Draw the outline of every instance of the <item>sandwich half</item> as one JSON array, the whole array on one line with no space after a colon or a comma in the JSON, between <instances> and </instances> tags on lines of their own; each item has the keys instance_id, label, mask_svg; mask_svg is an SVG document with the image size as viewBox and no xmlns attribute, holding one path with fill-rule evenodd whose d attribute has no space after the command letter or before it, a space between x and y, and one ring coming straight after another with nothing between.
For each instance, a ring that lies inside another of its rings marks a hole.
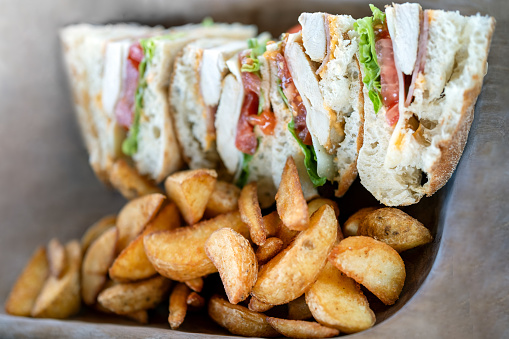
<instances>
[{"instance_id":1,"label":"sandwich half","mask_svg":"<svg viewBox=\"0 0 509 339\"><path fill-rule=\"evenodd\" d=\"M287 65L289 72L282 80L283 91L293 108L296 132L302 144L316 155L316 172L315 185L323 184L327 180L337 183L336 196L343 196L357 176L357 156L362 144L364 109L359 65L356 55L358 47L358 35L353 29L354 19L346 15L330 15L326 13L304 13L298 18L302 28L301 32L286 35L284 39L284 59L280 62Z\"/></svg>"},{"instance_id":2,"label":"sandwich half","mask_svg":"<svg viewBox=\"0 0 509 339\"><path fill-rule=\"evenodd\" d=\"M125 48L107 52L109 43L120 46L122 40L126 45L134 38L158 33L163 30L158 27L154 28L130 24L123 24L99 26L83 24L66 27L60 31L60 36L68 77L70 81L75 109L83 139L89 155L89 162L98 178L107 184L109 180L109 172L114 160L122 154L120 145L125 136L125 131L118 126L113 114L103 109L103 77L106 64L111 64L107 56L112 53L122 54L126 58ZM110 66L121 72L123 59L113 61L114 65ZM120 79L111 79L110 91L120 86Z\"/></svg>"},{"instance_id":3,"label":"sandwich half","mask_svg":"<svg viewBox=\"0 0 509 339\"><path fill-rule=\"evenodd\" d=\"M168 98L168 90L175 60L184 47L195 40L210 37L234 38L254 34L255 28L251 26L207 23L199 25L187 25L164 30L159 27L153 28L131 25L119 25L101 26L79 25L67 27L61 33L64 50L76 103L76 109L93 168L100 179L107 183L112 165L118 158L125 158L133 164L139 173L157 182L162 181L166 176L182 167L183 161L170 114Z\"/></svg>"},{"instance_id":4,"label":"sandwich half","mask_svg":"<svg viewBox=\"0 0 509 339\"><path fill-rule=\"evenodd\" d=\"M174 72L169 92L169 98L171 105L171 110L183 157L190 168L217 168L220 163L216 148L215 116L221 93L223 79L227 72L226 60L239 51L247 48L247 39L253 37L256 33L256 27L238 25L230 30L236 34L214 38L200 39L185 46L174 63Z\"/></svg>"},{"instance_id":5,"label":"sandwich half","mask_svg":"<svg viewBox=\"0 0 509 339\"><path fill-rule=\"evenodd\" d=\"M371 5L373 16L356 21L355 28L360 36L359 56L364 84L365 111L364 142L358 160L358 169L362 184L382 203L389 206L408 205L416 203L425 195L430 196L443 186L451 176L461 156L473 118L474 106L481 89L484 76L487 70L487 58L495 23L494 18L478 15L468 17L462 16L457 12L448 12L440 10L422 10L419 4L404 3L386 7L385 13Z\"/></svg>"},{"instance_id":6,"label":"sandwich half","mask_svg":"<svg viewBox=\"0 0 509 339\"><path fill-rule=\"evenodd\" d=\"M226 169L233 177L238 186L242 186L249 182L257 181L259 200L262 207L268 207L273 203L287 156L293 156L297 163L305 198L311 198L316 196L316 190L311 183L304 167L303 153L286 126L293 118L287 107L282 107L284 103L277 90L277 68L276 61L274 56L278 49L278 44L272 42L267 46L269 35L262 35L257 39L250 39L247 44L250 48L240 52L227 61L229 72L223 82L223 89L216 116L217 150ZM273 97L278 102L273 102Z\"/></svg>"}]
</instances>

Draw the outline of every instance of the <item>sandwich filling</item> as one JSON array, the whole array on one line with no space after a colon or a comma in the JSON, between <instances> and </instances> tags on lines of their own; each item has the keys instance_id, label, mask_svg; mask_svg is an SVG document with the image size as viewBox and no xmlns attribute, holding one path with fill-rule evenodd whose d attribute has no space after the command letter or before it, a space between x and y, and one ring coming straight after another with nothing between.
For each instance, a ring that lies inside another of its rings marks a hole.
<instances>
[{"instance_id":1,"label":"sandwich filling","mask_svg":"<svg viewBox=\"0 0 509 339\"><path fill-rule=\"evenodd\" d=\"M260 70L260 63L258 59L265 51L266 43L260 43L254 38L247 41L250 49L239 53L239 60L241 67L241 77L244 94L241 111L237 125L237 130L235 140L235 145L237 149L243 153L240 176L237 181L237 185L242 187L246 184L249 176L249 163L256 151L258 146L258 139L255 132L255 126L257 126L263 135L272 135L276 124L276 120L274 114L270 109L270 105L266 105L263 91L261 83L262 77Z\"/></svg>"},{"instance_id":2,"label":"sandwich filling","mask_svg":"<svg viewBox=\"0 0 509 339\"><path fill-rule=\"evenodd\" d=\"M129 48L126 62L124 64L124 73L123 84L119 99L115 107L115 114L118 124L123 127L128 131L128 135L122 145L122 149L123 153L129 156L133 156L138 151L138 136L143 108L143 96L148 84L145 76L145 72L152 59L155 47L154 41L158 39L166 39L173 40L181 37L186 33L175 33L172 34L142 39L133 43Z\"/></svg>"},{"instance_id":3,"label":"sandwich filling","mask_svg":"<svg viewBox=\"0 0 509 339\"><path fill-rule=\"evenodd\" d=\"M276 61L279 81L278 86L278 90L283 100L292 113L292 120L288 125L288 129L296 140L304 154L304 162L309 178L315 187L324 185L327 180L327 177L322 177L318 174L317 165L317 156L313 144L312 138L306 123L307 112L301 96L296 87L284 56L284 51L285 45L283 41L273 57Z\"/></svg>"}]
</instances>

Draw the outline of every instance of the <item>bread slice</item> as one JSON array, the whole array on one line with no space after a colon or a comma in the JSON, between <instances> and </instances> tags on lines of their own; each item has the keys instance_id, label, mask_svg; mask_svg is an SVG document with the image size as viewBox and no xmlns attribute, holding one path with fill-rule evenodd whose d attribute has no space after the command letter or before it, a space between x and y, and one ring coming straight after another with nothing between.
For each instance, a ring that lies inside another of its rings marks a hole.
<instances>
[{"instance_id":1,"label":"bread slice","mask_svg":"<svg viewBox=\"0 0 509 339\"><path fill-rule=\"evenodd\" d=\"M353 28L354 19L346 15L331 15L324 13L303 13L298 19L302 26L302 33L288 35L285 56L296 87L302 98L307 111L306 123L311 134L317 158L319 176L338 182L336 196L343 196L357 176L356 162L359 150L362 144L363 124L363 100L359 66L356 57L358 46L358 37Z\"/></svg>"},{"instance_id":2,"label":"bread slice","mask_svg":"<svg viewBox=\"0 0 509 339\"><path fill-rule=\"evenodd\" d=\"M169 94L172 112L177 134L184 158L190 168L216 168L219 163L219 157L216 148L216 135L214 125L214 118L219 100L216 87L221 88L222 81L227 72L226 62L232 55L241 50L247 48L247 38L253 37L255 30L244 30L246 39L234 40L227 38L213 38L196 40L185 47L180 56L175 60L174 72ZM206 69L201 66L212 64L208 62L203 62L205 56L219 61L214 66ZM210 72L216 75L204 76Z\"/></svg>"},{"instance_id":3,"label":"bread slice","mask_svg":"<svg viewBox=\"0 0 509 339\"><path fill-rule=\"evenodd\" d=\"M359 154L358 167L361 183L382 203L389 206L408 205L416 203L425 195L430 196L443 186L452 175L461 156L473 118L474 106L481 89L483 78L487 69L487 58L495 22L493 18L477 15L463 18L459 13L436 10L428 11L429 32L424 71L418 74L414 94L414 101L407 107L400 103L400 118L395 127L391 128L385 121L385 111L383 107L376 115L365 89L365 127L364 144Z\"/></svg>"},{"instance_id":4,"label":"bread slice","mask_svg":"<svg viewBox=\"0 0 509 339\"><path fill-rule=\"evenodd\" d=\"M98 178L108 184L108 173L114 161L118 154L123 136L122 131L118 127L113 116L104 111L102 105L102 81L104 69L106 45L110 42L151 34L160 31L160 27L154 28L132 24L122 24L99 26L84 24L79 24L66 27L60 31L60 36L67 72L73 95L74 105L80 128L89 156L89 162Z\"/></svg>"}]
</instances>

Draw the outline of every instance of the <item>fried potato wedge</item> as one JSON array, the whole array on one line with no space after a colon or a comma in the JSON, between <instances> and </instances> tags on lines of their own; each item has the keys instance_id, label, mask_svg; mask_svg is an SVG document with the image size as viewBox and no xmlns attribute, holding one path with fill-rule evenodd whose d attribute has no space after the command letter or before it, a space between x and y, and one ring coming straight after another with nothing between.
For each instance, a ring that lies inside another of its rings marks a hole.
<instances>
[{"instance_id":1,"label":"fried potato wedge","mask_svg":"<svg viewBox=\"0 0 509 339\"><path fill-rule=\"evenodd\" d=\"M15 283L8 297L5 305L5 309L8 314L20 316L29 316L37 298L50 272L46 249L43 247L39 247L34 253Z\"/></svg>"},{"instance_id":2,"label":"fried potato wedge","mask_svg":"<svg viewBox=\"0 0 509 339\"><path fill-rule=\"evenodd\" d=\"M295 320L304 320L312 318L313 316L306 302L305 296L304 295L288 303L288 319Z\"/></svg>"},{"instance_id":3,"label":"fried potato wedge","mask_svg":"<svg viewBox=\"0 0 509 339\"><path fill-rule=\"evenodd\" d=\"M223 181L218 180L215 185L214 189L207 203L204 215L208 218L212 218L219 215L237 210L238 206L238 199L240 195L240 189L236 186L234 184Z\"/></svg>"},{"instance_id":4,"label":"fried potato wedge","mask_svg":"<svg viewBox=\"0 0 509 339\"><path fill-rule=\"evenodd\" d=\"M193 225L202 218L209 199L214 189L217 179L217 174L215 170L207 169L197 169L178 172L171 175L165 180L165 188L169 198L176 203L185 220L189 225Z\"/></svg>"},{"instance_id":5,"label":"fried potato wedge","mask_svg":"<svg viewBox=\"0 0 509 339\"><path fill-rule=\"evenodd\" d=\"M255 312L264 312L270 309L275 306L263 302L252 296L249 301L248 305L248 309Z\"/></svg>"},{"instance_id":6,"label":"fried potato wedge","mask_svg":"<svg viewBox=\"0 0 509 339\"><path fill-rule=\"evenodd\" d=\"M104 307L115 313L123 315L141 310L151 309L158 305L166 296L171 284L171 281L161 276L157 276L149 279L137 282L116 284L102 291L97 298L98 302Z\"/></svg>"},{"instance_id":7,"label":"fried potato wedge","mask_svg":"<svg viewBox=\"0 0 509 339\"><path fill-rule=\"evenodd\" d=\"M221 215L209 220L203 221L192 226L182 227L168 231L163 231L155 232L144 237L144 245L147 256L158 273L171 279L183 282L217 272L216 268L205 252L204 245L209 236L215 231L224 227L229 227L247 238L249 237L249 231L247 225L243 223L240 217L240 213L237 211Z\"/></svg>"},{"instance_id":8,"label":"fried potato wedge","mask_svg":"<svg viewBox=\"0 0 509 339\"><path fill-rule=\"evenodd\" d=\"M146 195L156 193L163 193L161 189L153 182L142 176L123 159L118 159L113 165L109 175L109 179L113 187L117 189L126 199L131 200Z\"/></svg>"},{"instance_id":9,"label":"fried potato wedge","mask_svg":"<svg viewBox=\"0 0 509 339\"><path fill-rule=\"evenodd\" d=\"M104 217L89 227L82 237L81 240L82 251L84 255L91 243L97 239L101 234L112 226L115 226L117 218L116 215L110 215L105 217Z\"/></svg>"},{"instance_id":10,"label":"fried potato wedge","mask_svg":"<svg viewBox=\"0 0 509 339\"><path fill-rule=\"evenodd\" d=\"M426 244L432 241L432 237L428 229L419 221L402 211L396 208L381 208L366 215L360 224L357 235L368 236L386 243L400 253L406 250L422 245Z\"/></svg>"},{"instance_id":11,"label":"fried potato wedge","mask_svg":"<svg viewBox=\"0 0 509 339\"><path fill-rule=\"evenodd\" d=\"M282 240L276 237L272 237L267 239L265 243L257 248L256 253L256 257L260 265L264 264L270 260L282 250L284 245Z\"/></svg>"},{"instance_id":12,"label":"fried potato wedge","mask_svg":"<svg viewBox=\"0 0 509 339\"><path fill-rule=\"evenodd\" d=\"M212 296L208 304L208 314L215 322L229 331L233 334L251 337L278 337L280 334L271 327L266 320L266 316L263 314L251 311L245 307L238 305L234 305L218 296Z\"/></svg>"},{"instance_id":13,"label":"fried potato wedge","mask_svg":"<svg viewBox=\"0 0 509 339\"><path fill-rule=\"evenodd\" d=\"M130 242L136 238L150 221L156 216L163 203L166 199L165 195L155 193L132 200L123 207L118 216L116 225L118 230L117 253L119 253L128 246Z\"/></svg>"},{"instance_id":14,"label":"fried potato wedge","mask_svg":"<svg viewBox=\"0 0 509 339\"><path fill-rule=\"evenodd\" d=\"M305 300L314 318L323 325L337 329L345 333L353 333L365 330L373 326L375 322L375 315L369 306L367 299L363 294L358 284L352 279L343 274L329 262L328 262L319 275L316 281L305 294Z\"/></svg>"},{"instance_id":15,"label":"fried potato wedge","mask_svg":"<svg viewBox=\"0 0 509 339\"><path fill-rule=\"evenodd\" d=\"M310 217L315 212L323 205L326 204L330 205L334 210L337 219L338 216L339 218L340 212L339 208L337 204L337 203L332 200L324 198L316 198L308 202L308 213Z\"/></svg>"},{"instance_id":16,"label":"fried potato wedge","mask_svg":"<svg viewBox=\"0 0 509 339\"><path fill-rule=\"evenodd\" d=\"M258 263L254 252L248 240L238 233L230 228L222 228L212 233L205 243L205 251L207 255L219 272L225 290L230 303L235 304L239 303L247 298L257 278L258 268Z\"/></svg>"},{"instance_id":17,"label":"fried potato wedge","mask_svg":"<svg viewBox=\"0 0 509 339\"><path fill-rule=\"evenodd\" d=\"M292 320L269 317L267 317L267 322L278 332L283 335L287 337L296 338L326 338L333 337L339 335L339 331L336 329L327 327L319 324L319 323L300 320Z\"/></svg>"},{"instance_id":18,"label":"fried potato wedge","mask_svg":"<svg viewBox=\"0 0 509 339\"><path fill-rule=\"evenodd\" d=\"M88 305L92 305L96 303L97 296L103 287L107 279L108 270L114 259L117 239L117 230L115 226L112 226L91 244L83 259L83 263L81 269L81 294L83 302Z\"/></svg>"},{"instance_id":19,"label":"fried potato wedge","mask_svg":"<svg viewBox=\"0 0 509 339\"><path fill-rule=\"evenodd\" d=\"M265 228L267 232L267 237L273 237L277 235L281 226L282 226L282 222L277 213L277 211L274 211L262 217Z\"/></svg>"},{"instance_id":20,"label":"fried potato wedge","mask_svg":"<svg viewBox=\"0 0 509 339\"><path fill-rule=\"evenodd\" d=\"M192 291L188 296L186 300L187 305L191 307L192 309L197 310L203 308L205 305L205 299L196 292Z\"/></svg>"},{"instance_id":21,"label":"fried potato wedge","mask_svg":"<svg viewBox=\"0 0 509 339\"><path fill-rule=\"evenodd\" d=\"M183 322L185 318L187 311L187 299L191 291L184 283L178 283L171 292L169 300L169 312L168 321L172 329L177 329Z\"/></svg>"},{"instance_id":22,"label":"fried potato wedge","mask_svg":"<svg viewBox=\"0 0 509 339\"><path fill-rule=\"evenodd\" d=\"M238 202L238 206L242 221L248 225L250 232L250 236L253 242L258 245L262 245L266 241L267 231L263 222L260 205L258 200L257 187L257 182L251 182L243 187Z\"/></svg>"},{"instance_id":23,"label":"fried potato wedge","mask_svg":"<svg viewBox=\"0 0 509 339\"><path fill-rule=\"evenodd\" d=\"M297 169L293 159L290 155L287 160L282 175L281 180L275 199L278 213L284 225L290 229L300 231L304 230L308 227L310 218L309 217L307 204L304 198Z\"/></svg>"},{"instance_id":24,"label":"fried potato wedge","mask_svg":"<svg viewBox=\"0 0 509 339\"><path fill-rule=\"evenodd\" d=\"M385 305L392 305L398 299L404 284L406 273L404 263L399 254L390 246L382 242L369 237L361 236L354 236L343 239L333 250L329 256L329 261L346 275L364 286L381 300Z\"/></svg>"},{"instance_id":25,"label":"fried potato wedge","mask_svg":"<svg viewBox=\"0 0 509 339\"><path fill-rule=\"evenodd\" d=\"M77 313L81 307L80 284L80 270L82 258L81 247L79 242L75 240L70 242L65 245L67 263L61 278L50 275L44 284L39 294L31 311L32 317L45 318L66 318Z\"/></svg>"},{"instance_id":26,"label":"fried potato wedge","mask_svg":"<svg viewBox=\"0 0 509 339\"><path fill-rule=\"evenodd\" d=\"M50 269L50 273L60 279L65 269L66 264L66 260L65 249L58 239L54 238L48 243L47 250L48 260Z\"/></svg>"},{"instance_id":27,"label":"fried potato wedge","mask_svg":"<svg viewBox=\"0 0 509 339\"><path fill-rule=\"evenodd\" d=\"M366 216L377 209L377 207L366 207L359 210L350 216L345 222L343 226L343 233L345 237L354 236L358 235L357 234L358 229L361 223Z\"/></svg>"},{"instance_id":28,"label":"fried potato wedge","mask_svg":"<svg viewBox=\"0 0 509 339\"><path fill-rule=\"evenodd\" d=\"M325 264L328 256L335 243L337 235L337 221L333 208L328 205L323 205L311 218L309 227L298 235L296 239L285 249L260 269L257 282L250 293L263 302L275 305L284 304L301 296L314 281Z\"/></svg>"},{"instance_id":29,"label":"fried potato wedge","mask_svg":"<svg viewBox=\"0 0 509 339\"><path fill-rule=\"evenodd\" d=\"M174 203L169 203L163 207L154 218L145 228L117 257L109 269L109 274L112 279L117 281L124 282L140 280L148 278L156 274L156 271L146 255L143 240L144 236L148 235L154 232L159 231L175 229L181 225L181 219L178 209Z\"/></svg>"},{"instance_id":30,"label":"fried potato wedge","mask_svg":"<svg viewBox=\"0 0 509 339\"><path fill-rule=\"evenodd\" d=\"M196 278L194 279L186 280L185 283L190 289L196 292L201 292L203 288L204 283L203 278Z\"/></svg>"}]
</instances>

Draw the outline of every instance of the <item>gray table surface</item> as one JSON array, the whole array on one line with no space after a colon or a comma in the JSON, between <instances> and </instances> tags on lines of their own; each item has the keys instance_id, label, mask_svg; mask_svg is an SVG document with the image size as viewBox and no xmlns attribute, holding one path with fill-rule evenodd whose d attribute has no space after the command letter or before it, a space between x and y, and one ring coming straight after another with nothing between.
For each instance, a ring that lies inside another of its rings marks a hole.
<instances>
[{"instance_id":1,"label":"gray table surface","mask_svg":"<svg viewBox=\"0 0 509 339\"><path fill-rule=\"evenodd\" d=\"M0 300L3 304L13 283L34 249L55 236L63 240L79 237L88 225L103 215L117 211L124 201L117 193L106 190L95 178L87 163L87 155L80 138L72 111L70 96L63 71L57 34L58 28L71 23L84 22L102 23L128 21L165 25L198 22L207 14L219 21L254 23L277 34L295 23L298 13L302 11L324 11L362 16L368 14L366 3L333 1L228 1L224 0L204 1L191 0L183 1L132 0L126 1L67 1L63 0L29 1L0 0L0 251ZM452 182L447 185L440 216L443 229L439 250L431 271L419 290L398 312L370 330L352 336L359 338L509 338L509 138L507 134L509 127L509 45L506 37L509 33L509 3L505 1L457 1L432 1L421 3L426 8L458 9L463 14L484 13L498 19L489 59L489 68L477 106L469 141ZM166 329L106 324L99 325L75 320L62 321L29 319L7 316L2 309L0 313L0 337L164 337L181 338L188 337L190 333L170 331Z\"/></svg>"}]
</instances>

